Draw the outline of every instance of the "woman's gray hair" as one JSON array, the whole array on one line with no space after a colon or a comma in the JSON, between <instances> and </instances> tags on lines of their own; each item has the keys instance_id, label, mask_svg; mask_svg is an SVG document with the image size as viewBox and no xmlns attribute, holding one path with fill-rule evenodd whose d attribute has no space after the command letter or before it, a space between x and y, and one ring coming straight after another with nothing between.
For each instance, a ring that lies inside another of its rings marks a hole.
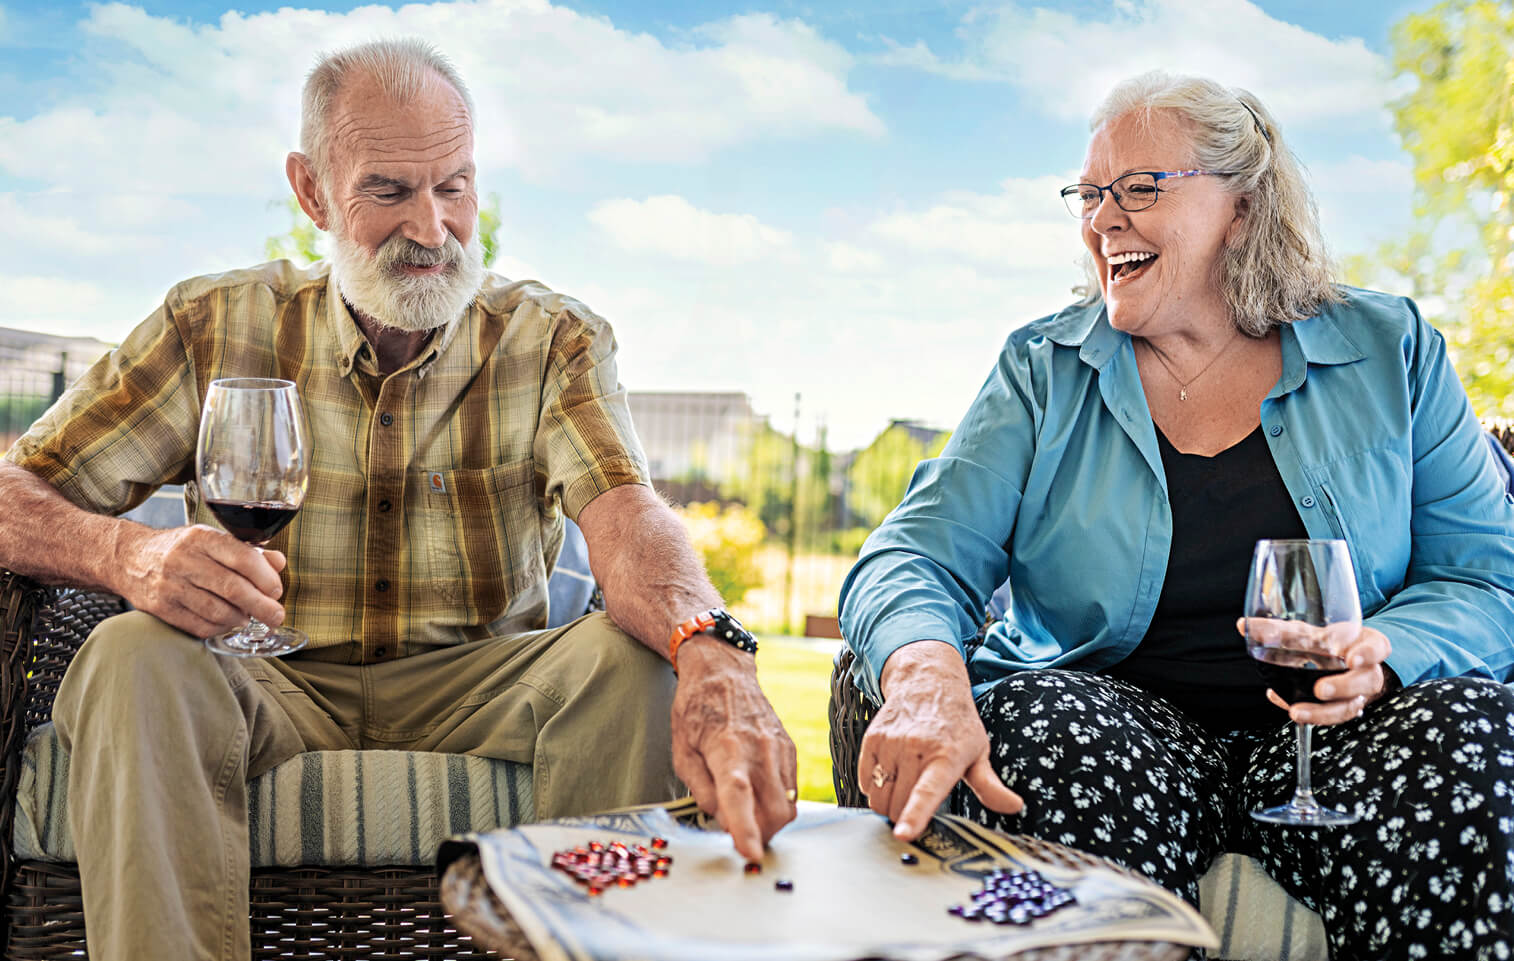
<instances>
[{"instance_id":1,"label":"woman's gray hair","mask_svg":"<svg viewBox=\"0 0 1514 961\"><path fill-rule=\"evenodd\" d=\"M474 115L474 105L468 90L451 62L431 44L418 38L409 37L373 41L333 53L322 54L308 76L303 89L301 133L301 152L308 158L323 189L327 189L330 172L330 111L344 84L354 73L373 77L387 96L399 103L409 102L421 92L429 80L438 75L454 89L463 100L471 121Z\"/></svg>"},{"instance_id":2,"label":"woman's gray hair","mask_svg":"<svg viewBox=\"0 0 1514 961\"><path fill-rule=\"evenodd\" d=\"M1118 84L1092 114L1090 130L1131 113L1147 123L1157 111L1174 113L1189 136L1193 168L1231 173L1218 179L1227 191L1246 200L1240 236L1222 250L1219 284L1234 323L1243 333L1260 337L1279 324L1305 319L1341 297L1319 226L1317 208L1298 160L1284 143L1277 124L1261 101L1243 89L1228 89L1209 79L1151 71ZM1086 263L1094 280L1083 302L1097 302L1101 292L1090 260Z\"/></svg>"}]
</instances>

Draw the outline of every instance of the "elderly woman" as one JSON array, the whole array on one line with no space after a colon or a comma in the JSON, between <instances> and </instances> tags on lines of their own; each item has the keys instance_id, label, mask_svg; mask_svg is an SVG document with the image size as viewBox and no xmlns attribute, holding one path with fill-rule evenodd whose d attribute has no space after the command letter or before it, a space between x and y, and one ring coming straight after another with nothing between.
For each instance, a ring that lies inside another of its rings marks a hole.
<instances>
[{"instance_id":1,"label":"elderly woman","mask_svg":"<svg viewBox=\"0 0 1514 961\"><path fill-rule=\"evenodd\" d=\"M1253 854L1288 891L1324 916L1333 958L1514 957L1514 692L1503 685L1514 664L1514 516L1466 396L1446 357L1444 340L1405 299L1334 285L1304 178L1267 109L1252 95L1200 79L1151 73L1119 85L1096 113L1080 183L1065 190L1098 278L1088 300L1016 330L942 455L919 466L903 502L868 540L842 591L842 622L863 688L882 703L861 747L858 779L901 838L913 838L953 788L956 809L983 823L1110 856L1195 902L1198 878L1224 849ZM1349 670L1316 682L1317 703L1285 704L1263 684L1236 631L1253 544L1261 538L1345 538L1354 563L1364 625L1345 651ZM1291 795L1294 740L1287 718L1316 725L1312 772L1323 797L1361 812L1356 825L1324 829L1262 824L1246 815ZM966 657L991 593L1008 584L1010 610Z\"/></svg>"}]
</instances>

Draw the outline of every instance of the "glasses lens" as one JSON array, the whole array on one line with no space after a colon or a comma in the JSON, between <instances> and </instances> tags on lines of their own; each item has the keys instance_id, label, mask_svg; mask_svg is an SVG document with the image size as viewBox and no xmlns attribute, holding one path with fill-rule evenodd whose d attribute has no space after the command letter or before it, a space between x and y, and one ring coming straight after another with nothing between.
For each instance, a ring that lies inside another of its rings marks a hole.
<instances>
[{"instance_id":1,"label":"glasses lens","mask_svg":"<svg viewBox=\"0 0 1514 961\"><path fill-rule=\"evenodd\" d=\"M1117 179L1112 186L1116 200L1120 207L1127 211L1136 211L1146 209L1155 203L1158 195L1156 179L1151 173L1132 173Z\"/></svg>"},{"instance_id":2,"label":"glasses lens","mask_svg":"<svg viewBox=\"0 0 1514 961\"><path fill-rule=\"evenodd\" d=\"M1100 192L1098 188L1091 185L1080 184L1064 188L1061 194L1068 210L1074 217L1085 219L1090 216L1097 208L1100 202Z\"/></svg>"}]
</instances>

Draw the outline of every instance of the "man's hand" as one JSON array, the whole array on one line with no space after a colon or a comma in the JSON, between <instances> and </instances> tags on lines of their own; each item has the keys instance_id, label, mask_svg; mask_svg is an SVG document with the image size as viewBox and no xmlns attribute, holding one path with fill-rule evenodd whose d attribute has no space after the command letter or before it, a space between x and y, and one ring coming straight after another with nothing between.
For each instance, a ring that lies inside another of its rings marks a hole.
<instances>
[{"instance_id":1,"label":"man's hand","mask_svg":"<svg viewBox=\"0 0 1514 961\"><path fill-rule=\"evenodd\" d=\"M796 816L797 757L795 747L759 687L753 658L712 638L696 636L684 641L678 652L680 676L672 708L673 765L702 810L715 816L732 838L737 851L749 861L760 861L766 841Z\"/></svg>"},{"instance_id":2,"label":"man's hand","mask_svg":"<svg viewBox=\"0 0 1514 961\"><path fill-rule=\"evenodd\" d=\"M894 821L894 836L907 842L918 837L958 781L964 780L986 807L1005 814L1019 813L1025 803L1004 785L992 766L989 740L972 698L970 682L962 658L952 646L938 641L921 641L896 650L886 662L881 680L886 701L870 723L859 754L858 782L867 794L870 808Z\"/></svg>"},{"instance_id":3,"label":"man's hand","mask_svg":"<svg viewBox=\"0 0 1514 961\"><path fill-rule=\"evenodd\" d=\"M280 552L256 549L223 532L202 524L158 531L133 525L125 531L117 546L119 576L112 586L134 606L196 637L208 636L244 624L249 616L273 627L283 622L284 610L277 600L283 592L279 575L287 561Z\"/></svg>"}]
</instances>

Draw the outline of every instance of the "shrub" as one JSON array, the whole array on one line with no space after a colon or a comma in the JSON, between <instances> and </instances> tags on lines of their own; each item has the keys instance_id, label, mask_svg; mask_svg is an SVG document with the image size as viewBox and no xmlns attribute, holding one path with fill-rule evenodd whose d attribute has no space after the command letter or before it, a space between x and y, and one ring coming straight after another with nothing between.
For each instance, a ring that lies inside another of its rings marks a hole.
<instances>
[{"instance_id":1,"label":"shrub","mask_svg":"<svg viewBox=\"0 0 1514 961\"><path fill-rule=\"evenodd\" d=\"M712 502L700 502L676 509L695 549L699 554L714 586L728 605L735 605L751 590L761 586L763 578L757 562L757 552L765 536L764 525L754 512L738 504L723 506Z\"/></svg>"}]
</instances>

